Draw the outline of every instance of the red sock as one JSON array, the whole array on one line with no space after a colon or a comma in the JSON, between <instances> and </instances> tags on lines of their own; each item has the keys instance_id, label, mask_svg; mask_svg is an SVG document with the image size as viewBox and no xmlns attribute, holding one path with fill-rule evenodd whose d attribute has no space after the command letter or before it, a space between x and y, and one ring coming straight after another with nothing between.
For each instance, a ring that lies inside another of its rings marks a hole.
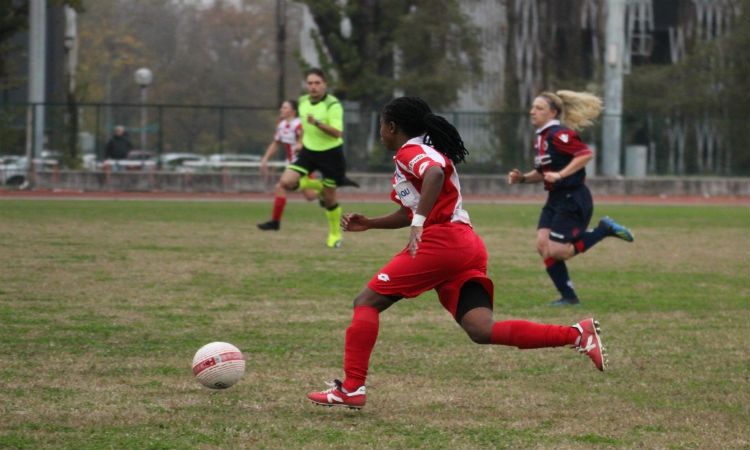
<instances>
[{"instance_id":1,"label":"red sock","mask_svg":"<svg viewBox=\"0 0 750 450\"><path fill-rule=\"evenodd\" d=\"M342 387L349 392L353 392L365 383L368 370L370 356L377 339L379 328L379 312L376 308L368 306L359 306L354 308L352 321L346 332L344 363L345 380Z\"/></svg>"},{"instance_id":2,"label":"red sock","mask_svg":"<svg viewBox=\"0 0 750 450\"><path fill-rule=\"evenodd\" d=\"M502 345L515 346L521 349L531 349L538 348L555 347L567 345L574 345L580 334L577 329L567 326L541 324L520 320L507 320L509 321L496 322L493 327L491 337L491 344L498 345Z\"/></svg>"},{"instance_id":3,"label":"red sock","mask_svg":"<svg viewBox=\"0 0 750 450\"><path fill-rule=\"evenodd\" d=\"M275 197L275 199L272 214L272 220L276 221L280 221L282 216L286 201L286 197Z\"/></svg>"}]
</instances>

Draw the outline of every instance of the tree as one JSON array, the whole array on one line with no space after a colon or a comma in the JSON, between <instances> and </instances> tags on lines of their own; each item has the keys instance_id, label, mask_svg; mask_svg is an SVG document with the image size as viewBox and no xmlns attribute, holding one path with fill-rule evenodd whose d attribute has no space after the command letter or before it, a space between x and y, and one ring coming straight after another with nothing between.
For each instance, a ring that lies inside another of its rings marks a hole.
<instances>
[{"instance_id":1,"label":"tree","mask_svg":"<svg viewBox=\"0 0 750 450\"><path fill-rule=\"evenodd\" d=\"M7 91L16 88L24 82L17 77L11 77L10 75L18 70L16 59L12 58L12 54L19 49L17 45L13 45L11 41L18 33L28 29L29 21L29 0L6 0L0 3L0 90ZM79 11L83 10L82 0L48 0L48 4L68 5Z\"/></svg>"},{"instance_id":2,"label":"tree","mask_svg":"<svg viewBox=\"0 0 750 450\"><path fill-rule=\"evenodd\" d=\"M105 121L111 126L116 122L126 124L137 123L138 88L133 81L133 72L140 67L148 67L155 74L148 96L148 104L191 105L185 108L170 108L169 113L159 117L159 107L149 106L149 118L162 120L158 143L150 142L151 146L204 153L230 148L241 153L264 147L277 117L260 113L261 121L249 113L237 112L233 115L220 118L221 113L232 106L277 109L273 86L275 82L275 59L272 52L273 44L269 37L274 26L271 13L274 0L254 0L251 4L236 8L235 3L218 1L209 7L199 7L196 2L161 0L138 2L119 0L96 0L80 18L81 41L86 43L80 53L80 88L87 101L114 103L112 120ZM225 135L218 136L219 120L237 125L224 127Z\"/></svg>"},{"instance_id":3,"label":"tree","mask_svg":"<svg viewBox=\"0 0 750 450\"><path fill-rule=\"evenodd\" d=\"M747 126L747 111L750 106L750 56L746 50L750 45L750 0L741 0L736 3L739 14L735 16L731 29L722 35L709 40L695 40L693 50L683 59L672 65L646 65L634 68L631 74L625 78L625 90L624 105L631 122L641 124L634 127L640 135L628 136L631 141L661 141L662 151L658 153L659 172L673 171L677 174L714 172L726 175L733 173L746 174L750 163L750 153L736 150L743 148ZM683 128L687 155L681 155L675 170L669 165L675 163L670 152L664 150L664 128L668 123ZM722 150L712 157L715 168L703 165L705 157L698 152L701 143L695 130L700 128L714 130L721 138Z\"/></svg>"},{"instance_id":4,"label":"tree","mask_svg":"<svg viewBox=\"0 0 750 450\"><path fill-rule=\"evenodd\" d=\"M4 2L0 4L0 89L5 92L9 90L17 87L20 82L16 77L10 77L10 74L19 70L13 58L9 58L10 54L18 50L18 46L11 44L10 40L15 36L17 32L26 29L28 22L29 7L28 2Z\"/></svg>"},{"instance_id":5,"label":"tree","mask_svg":"<svg viewBox=\"0 0 750 450\"><path fill-rule=\"evenodd\" d=\"M366 160L367 143L372 133L370 114L390 99L396 92L424 97L435 109L446 108L456 101L459 90L473 76L476 80L481 74L481 63L479 34L455 0L369 0L338 2L331 0L300 0L309 8L318 29L312 36L319 50L322 68L336 81L330 83L334 93L342 99L359 102L359 115L356 132L347 131L348 147L356 149L348 155L352 166L361 168ZM350 142L354 136L359 138L359 142Z\"/></svg>"},{"instance_id":6,"label":"tree","mask_svg":"<svg viewBox=\"0 0 750 450\"><path fill-rule=\"evenodd\" d=\"M18 58L12 56L19 51L19 44L14 44L11 40L18 31L25 29L28 22L28 2L0 2L0 91L2 91L2 104L5 105L8 99L8 92L19 87L23 84L23 78L12 74L20 72ZM11 148L23 138L20 131L11 125L21 119L20 114L4 107L0 112L0 148Z\"/></svg>"},{"instance_id":7,"label":"tree","mask_svg":"<svg viewBox=\"0 0 750 450\"><path fill-rule=\"evenodd\" d=\"M20 39L21 33L27 31L29 27L30 0L5 0L0 3L0 88L4 107L0 114L0 148L19 146L22 139L18 128L12 125L20 120L18 109L14 110L5 106L8 102L11 92L23 87L27 82L23 65L27 61L22 52L23 46ZM78 11L83 9L82 0L46 0L47 10L66 5ZM58 44L62 47L62 39L55 39L53 45ZM74 148L69 153L75 155ZM73 139L72 147L76 147Z\"/></svg>"}]
</instances>

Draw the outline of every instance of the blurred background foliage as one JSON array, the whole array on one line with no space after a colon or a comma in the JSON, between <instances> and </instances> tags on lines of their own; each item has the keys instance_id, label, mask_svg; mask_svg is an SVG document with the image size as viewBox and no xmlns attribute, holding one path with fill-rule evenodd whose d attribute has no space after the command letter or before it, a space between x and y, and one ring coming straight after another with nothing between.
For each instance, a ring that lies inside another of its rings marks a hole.
<instances>
[{"instance_id":1,"label":"blurred background foliage","mask_svg":"<svg viewBox=\"0 0 750 450\"><path fill-rule=\"evenodd\" d=\"M66 3L78 10L78 57L75 99L81 111L78 124L93 135L98 152L115 123L124 123L137 132L139 92L132 75L138 67L150 67L155 77L149 92L149 145L157 151L231 152L260 153L270 139L280 98L293 98L303 92L302 73L309 65L320 65L330 76L330 90L344 101L347 112L347 146L350 165L361 170L388 168L391 160L380 149L376 133L377 110L394 95L419 95L458 126L472 147L470 171L491 172L528 164L531 133L519 77L512 56L519 37L521 0L499 2L507 13L507 44L501 93L486 100L492 106L482 111L458 110L456 100L486 75L482 32L459 0L369 0L342 2L331 0L218 0L211 2L183 0L48 0L50 12ZM750 156L741 140L750 122L746 112L750 104L750 19L750 0L722 0L735 12L730 29L710 40L691 34L687 55L675 64L634 64L624 80L623 144L649 145L649 172L656 174L750 175ZM584 0L540 1L537 89L589 90L602 95L603 69L595 48L589 48L592 36L581 32L578 11L585 6ZM17 152L23 148L25 108L8 100L8 93L25 83L18 39L28 27L28 0L11 0L0 3L0 87L4 96L0 117L0 146ZM64 95L49 97L52 128L49 147L66 149ZM657 7L690 12L688 0L664 0ZM585 133L586 140L597 146L602 130L596 126ZM318 50L318 61L308 59L300 45L311 45ZM706 161L705 149L716 147L716 161ZM303 20L302 7L308 8L314 31ZM279 30L279 13L283 13L284 35ZM279 75L279 56L283 57L284 74ZM277 46L282 41L285 51L280 55ZM683 133L679 140L669 134Z\"/></svg>"}]
</instances>

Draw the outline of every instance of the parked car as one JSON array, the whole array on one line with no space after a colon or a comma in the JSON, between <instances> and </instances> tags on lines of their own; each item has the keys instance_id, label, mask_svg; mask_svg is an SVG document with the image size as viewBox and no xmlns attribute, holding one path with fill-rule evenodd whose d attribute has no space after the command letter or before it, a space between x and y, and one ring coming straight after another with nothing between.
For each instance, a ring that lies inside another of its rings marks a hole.
<instances>
[{"instance_id":1,"label":"parked car","mask_svg":"<svg viewBox=\"0 0 750 450\"><path fill-rule=\"evenodd\" d=\"M27 173L27 159L25 156L9 155L0 155L0 181L2 185L19 186L25 182Z\"/></svg>"},{"instance_id":2,"label":"parked car","mask_svg":"<svg viewBox=\"0 0 750 450\"><path fill-rule=\"evenodd\" d=\"M206 158L202 155L191 153L165 153L160 158L160 166L162 171L185 172L198 172L206 169Z\"/></svg>"},{"instance_id":3,"label":"parked car","mask_svg":"<svg viewBox=\"0 0 750 450\"><path fill-rule=\"evenodd\" d=\"M143 150L131 150L127 155L125 159L117 160L108 159L102 162L101 166L102 170L151 170L155 169L159 160L157 154L151 151Z\"/></svg>"},{"instance_id":4,"label":"parked car","mask_svg":"<svg viewBox=\"0 0 750 450\"><path fill-rule=\"evenodd\" d=\"M34 167L41 170L52 170L60 167L60 164L62 160L62 155L59 151L45 149L40 152L39 157L33 159Z\"/></svg>"},{"instance_id":5,"label":"parked car","mask_svg":"<svg viewBox=\"0 0 750 450\"><path fill-rule=\"evenodd\" d=\"M97 154L90 152L83 154L82 159L82 165L85 170L94 171L98 169Z\"/></svg>"},{"instance_id":6,"label":"parked car","mask_svg":"<svg viewBox=\"0 0 750 450\"><path fill-rule=\"evenodd\" d=\"M258 155L244 154L213 154L208 157L207 164L211 170L220 171L225 169L236 170L241 170L251 168L257 168L262 158Z\"/></svg>"}]
</instances>

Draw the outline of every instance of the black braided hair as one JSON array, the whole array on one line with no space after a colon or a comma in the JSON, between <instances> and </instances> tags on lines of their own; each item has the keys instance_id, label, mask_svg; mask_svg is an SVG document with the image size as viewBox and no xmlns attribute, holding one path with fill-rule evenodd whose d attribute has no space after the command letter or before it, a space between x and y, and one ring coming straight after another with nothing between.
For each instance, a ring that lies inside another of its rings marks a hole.
<instances>
[{"instance_id":1,"label":"black braided hair","mask_svg":"<svg viewBox=\"0 0 750 450\"><path fill-rule=\"evenodd\" d=\"M432 146L447 157L455 164L465 161L468 152L458 131L451 123L441 116L434 114L427 103L419 97L408 96L394 99L384 107L382 113L384 120L394 122L409 138L425 134L425 143Z\"/></svg>"}]
</instances>

